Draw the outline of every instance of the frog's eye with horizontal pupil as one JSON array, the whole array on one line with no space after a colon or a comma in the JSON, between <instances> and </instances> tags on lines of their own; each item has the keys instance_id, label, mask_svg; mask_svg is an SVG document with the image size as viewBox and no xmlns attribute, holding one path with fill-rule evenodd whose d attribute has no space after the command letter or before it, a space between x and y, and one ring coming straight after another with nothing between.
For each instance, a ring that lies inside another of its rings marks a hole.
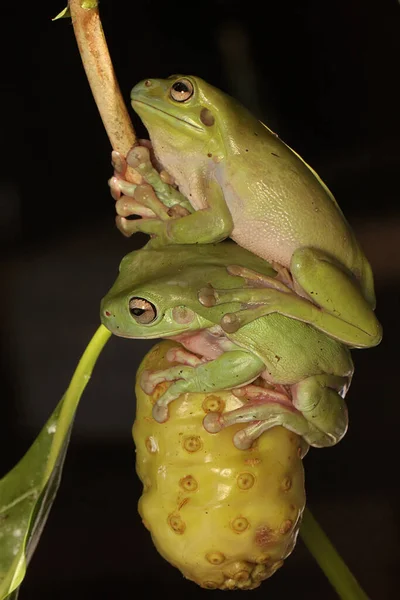
<instances>
[{"instance_id":1,"label":"frog's eye with horizontal pupil","mask_svg":"<svg viewBox=\"0 0 400 600\"><path fill-rule=\"evenodd\" d=\"M178 102L184 102L191 98L193 94L194 90L192 83L186 79L182 79L177 81L171 86L170 93L172 99Z\"/></svg>"},{"instance_id":2,"label":"frog's eye with horizontal pupil","mask_svg":"<svg viewBox=\"0 0 400 600\"><path fill-rule=\"evenodd\" d=\"M157 314L156 308L153 304L146 300L138 297L130 298L129 305L129 310L132 317L140 324L148 324L152 322L156 318Z\"/></svg>"}]
</instances>

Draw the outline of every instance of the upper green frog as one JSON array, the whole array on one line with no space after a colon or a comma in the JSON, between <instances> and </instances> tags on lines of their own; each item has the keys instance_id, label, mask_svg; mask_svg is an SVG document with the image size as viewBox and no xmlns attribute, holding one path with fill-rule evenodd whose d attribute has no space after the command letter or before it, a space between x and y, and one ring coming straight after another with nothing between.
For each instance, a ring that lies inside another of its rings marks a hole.
<instances>
[{"instance_id":1,"label":"upper green frog","mask_svg":"<svg viewBox=\"0 0 400 600\"><path fill-rule=\"evenodd\" d=\"M180 75L164 79L149 79L136 84L131 93L132 106L148 129L156 159L174 179L180 191L191 203L194 213L178 218L145 218L134 220L120 219L120 228L128 235L139 230L156 236L160 244L188 244L217 242L229 236L240 245L273 264L289 270L295 291L323 310L317 321L307 321L351 347L369 347L378 344L381 339L381 327L374 314L375 298L371 268L343 214L328 188L303 159L234 99L197 77ZM261 314L261 308L256 314L249 310L228 317L221 326L232 331ZM159 188L153 174L149 181L161 200L166 203L162 194L166 184L160 180ZM258 306L264 305L264 314L271 312L267 302L258 297ZM304 320L304 316L293 307L290 316ZM120 190L129 195L129 189L121 182ZM146 203L146 194L141 190L140 201Z\"/></svg>"},{"instance_id":2,"label":"upper green frog","mask_svg":"<svg viewBox=\"0 0 400 600\"><path fill-rule=\"evenodd\" d=\"M340 441L347 429L347 410L343 399L352 379L353 366L348 348L309 325L276 313L259 318L232 333L225 333L218 325L224 313L238 308L235 302L206 307L199 301L198 288L214 287L237 291L246 287L246 278L230 274L226 268L232 260L244 269L255 271L270 281L269 297L282 295L283 284L275 279L277 274L267 262L231 242L213 245L174 245L156 249L151 241L145 248L131 253L122 260L119 275L114 285L102 301L101 322L116 335L131 338L169 338L182 344L185 349L178 346L168 353L169 360L180 363L167 370L143 373L141 384L146 393L152 393L157 384L166 381L174 382L157 401L153 410L153 417L161 422L168 418L168 403L185 392L213 392L240 387L237 391L243 399L243 406L223 414L211 413L205 417L204 425L209 432L216 432L222 427L235 423L252 423L235 435L234 442L240 448L246 448L265 430L277 425L282 425L303 436L307 442L315 446L328 446ZM288 289L286 296L294 295Z\"/></svg>"}]
</instances>

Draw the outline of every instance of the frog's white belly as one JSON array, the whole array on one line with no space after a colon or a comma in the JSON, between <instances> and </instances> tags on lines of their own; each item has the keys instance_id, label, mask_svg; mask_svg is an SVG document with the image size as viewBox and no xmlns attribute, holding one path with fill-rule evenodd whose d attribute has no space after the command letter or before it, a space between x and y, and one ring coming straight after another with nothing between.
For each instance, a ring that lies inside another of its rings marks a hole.
<instances>
[{"instance_id":1,"label":"frog's white belly","mask_svg":"<svg viewBox=\"0 0 400 600\"><path fill-rule=\"evenodd\" d=\"M235 191L230 183L226 178L223 163L217 163L209 159L205 160L197 155L190 156L190 171L187 167L188 162L184 160L177 162L175 154L167 154L164 149L162 156L158 157L163 166L173 177L180 191L190 202L196 211L208 208L205 181L215 178L223 191L225 200L233 218L234 228L230 237L240 246L269 261L275 261L284 266L289 267L292 254L298 246L298 242L293 236L293 231L288 218L285 228L281 212L277 210L275 214L266 215L264 206L253 207L249 205L248 199L243 199ZM274 226L274 219L281 223L281 227ZM262 182L254 182L258 186L262 186ZM273 204L271 201L271 214Z\"/></svg>"},{"instance_id":2,"label":"frog's white belly","mask_svg":"<svg viewBox=\"0 0 400 600\"><path fill-rule=\"evenodd\" d=\"M304 247L318 248L333 255L351 270L358 265L360 255L358 247L344 219L341 219L333 202L328 199L314 203L313 198L324 192L317 180L311 182L316 189L311 188L308 194L304 194L304 187L300 178L294 179L295 183L290 191L281 179L274 181L269 177L247 181L245 186L241 185L240 194L225 172L224 163L216 163L211 160L205 161L197 159L192 161L192 169L188 172L184 162L178 166L175 161L170 162L163 157L163 164L167 161L167 169L174 177L179 189L189 200L195 210L207 209L207 187L204 182L215 178L222 190L233 220L234 228L230 236L237 244L268 261L274 261L289 269L293 253L299 248ZM327 223L331 224L328 232ZM331 227L335 228L334 235Z\"/></svg>"},{"instance_id":3,"label":"frog's white belly","mask_svg":"<svg viewBox=\"0 0 400 600\"><path fill-rule=\"evenodd\" d=\"M225 201L231 213L234 225L233 231L230 237L241 246L270 262L274 261L290 269L292 254L298 249L305 247L320 249L329 255L333 255L351 270L358 264L360 254L356 241L345 220L341 218L335 203L328 198L322 197L325 193L319 184L306 193L300 179L291 189L286 189L281 180L273 181L268 177L246 181L239 193L235 186L226 176L222 167L217 167L214 171L214 175L223 190Z\"/></svg>"},{"instance_id":4,"label":"frog's white belly","mask_svg":"<svg viewBox=\"0 0 400 600\"><path fill-rule=\"evenodd\" d=\"M270 202L271 209L268 216L265 211L265 203L261 202L259 206L252 206L250 211L248 200L240 197L229 182L224 181L222 170L216 170L215 175L223 190L225 199L233 219L234 227L230 237L239 245L266 260L276 262L289 268L293 252L299 247L299 241L295 236L292 225L288 216L278 208L274 215L274 203ZM255 182L259 186L263 186L263 182ZM277 219L281 226L275 226Z\"/></svg>"}]
</instances>

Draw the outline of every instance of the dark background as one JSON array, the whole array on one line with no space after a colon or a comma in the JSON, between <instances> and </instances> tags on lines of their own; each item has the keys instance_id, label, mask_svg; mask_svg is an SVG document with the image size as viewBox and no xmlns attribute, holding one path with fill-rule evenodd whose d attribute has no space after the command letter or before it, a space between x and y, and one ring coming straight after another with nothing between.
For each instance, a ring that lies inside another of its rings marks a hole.
<instances>
[{"instance_id":1,"label":"dark background","mask_svg":"<svg viewBox=\"0 0 400 600\"><path fill-rule=\"evenodd\" d=\"M377 313L384 326L384 342L376 349L354 352L356 372L348 398L351 424L347 436L336 448L310 451L304 461L309 505L371 598L379 600L398 596L398 565L398 423L400 416L398 397L399 283L400 278L398 189L400 127L399 112L400 5L396 0L364 1L245 2L222 0L187 3L131 2L104 0L101 6L102 22L125 100L134 84L145 77L165 77L173 73L196 74L239 98L309 162L329 185L355 230L374 268L378 301ZM114 208L106 182L111 175L110 148L85 77L69 20L50 22L64 6L61 0L4 9L1 25L4 45L1 84L3 125L0 187L2 251L5 258L1 299L1 360L0 475L12 467L28 447L62 395L80 355L98 324L99 301L115 278L120 258L146 239L125 240L114 227ZM130 434L135 409L133 391L135 369L151 343L112 339L105 349L79 409L59 494L22 589L20 599L128 599L145 586L148 595L168 592L180 597L221 594L197 588L159 557L135 509L141 488L134 471L134 449ZM250 597L332 599L337 597L301 541L283 568ZM139 134L145 133L133 115Z\"/></svg>"}]
</instances>

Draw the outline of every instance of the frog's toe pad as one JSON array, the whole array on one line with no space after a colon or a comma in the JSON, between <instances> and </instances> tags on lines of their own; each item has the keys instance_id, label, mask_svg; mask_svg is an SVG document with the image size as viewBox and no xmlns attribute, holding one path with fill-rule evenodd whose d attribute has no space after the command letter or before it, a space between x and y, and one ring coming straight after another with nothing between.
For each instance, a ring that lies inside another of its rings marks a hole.
<instances>
[{"instance_id":1,"label":"frog's toe pad","mask_svg":"<svg viewBox=\"0 0 400 600\"><path fill-rule=\"evenodd\" d=\"M252 445L254 441L254 439L248 435L246 429L242 429L237 432L236 433L233 437L233 442L235 447L240 450L245 450L249 449Z\"/></svg>"},{"instance_id":2,"label":"frog's toe pad","mask_svg":"<svg viewBox=\"0 0 400 600\"><path fill-rule=\"evenodd\" d=\"M136 168L141 164L146 163L150 163L150 151L147 147L143 146L135 146L130 149L127 155L126 159L129 166Z\"/></svg>"},{"instance_id":3,"label":"frog's toe pad","mask_svg":"<svg viewBox=\"0 0 400 600\"><path fill-rule=\"evenodd\" d=\"M163 423L167 421L168 419L168 407L164 405L162 405L157 402L153 407L152 411L152 415L155 421L159 423Z\"/></svg>"},{"instance_id":4,"label":"frog's toe pad","mask_svg":"<svg viewBox=\"0 0 400 600\"><path fill-rule=\"evenodd\" d=\"M199 302L204 306L207 307L211 307L216 305L216 300L215 293L212 287L208 286L203 288L199 290L198 295Z\"/></svg>"},{"instance_id":5,"label":"frog's toe pad","mask_svg":"<svg viewBox=\"0 0 400 600\"><path fill-rule=\"evenodd\" d=\"M154 380L153 376L152 378L153 372L149 370L145 370L142 374L140 380L140 386L145 393L149 395L151 395L154 391L156 387L158 382Z\"/></svg>"},{"instance_id":6,"label":"frog's toe pad","mask_svg":"<svg viewBox=\"0 0 400 600\"><path fill-rule=\"evenodd\" d=\"M225 332L229 333L233 333L237 331L240 327L240 321L236 315L235 313L227 313L227 314L223 316L220 323L221 327Z\"/></svg>"},{"instance_id":7,"label":"frog's toe pad","mask_svg":"<svg viewBox=\"0 0 400 600\"><path fill-rule=\"evenodd\" d=\"M120 174L124 174L126 170L127 166L126 160L125 159L122 154L116 151L112 151L111 158L111 163L115 171Z\"/></svg>"},{"instance_id":8,"label":"frog's toe pad","mask_svg":"<svg viewBox=\"0 0 400 600\"><path fill-rule=\"evenodd\" d=\"M223 426L220 419L220 414L215 412L211 412L207 414L203 420L203 426L208 433L217 433L222 430Z\"/></svg>"}]
</instances>

